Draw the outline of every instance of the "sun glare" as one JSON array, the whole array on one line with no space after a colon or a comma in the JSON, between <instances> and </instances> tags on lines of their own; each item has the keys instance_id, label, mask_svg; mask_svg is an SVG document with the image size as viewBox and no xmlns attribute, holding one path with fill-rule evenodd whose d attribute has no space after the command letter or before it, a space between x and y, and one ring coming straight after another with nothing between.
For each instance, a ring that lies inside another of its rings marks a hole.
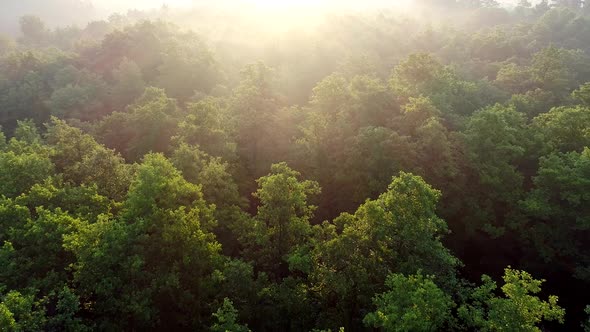
<instances>
[{"instance_id":1,"label":"sun glare","mask_svg":"<svg viewBox=\"0 0 590 332\"><path fill-rule=\"evenodd\" d=\"M335 7L366 7L367 3L349 0L244 0L245 2L267 7ZM402 7L406 8L411 6L413 2L412 0L399 0L397 1L371 1L370 5L382 7Z\"/></svg>"},{"instance_id":2,"label":"sun glare","mask_svg":"<svg viewBox=\"0 0 590 332\"><path fill-rule=\"evenodd\" d=\"M322 5L322 1L312 0L284 0L280 1L274 0L249 0L245 1L261 7L268 8L282 8L305 7L309 7Z\"/></svg>"}]
</instances>

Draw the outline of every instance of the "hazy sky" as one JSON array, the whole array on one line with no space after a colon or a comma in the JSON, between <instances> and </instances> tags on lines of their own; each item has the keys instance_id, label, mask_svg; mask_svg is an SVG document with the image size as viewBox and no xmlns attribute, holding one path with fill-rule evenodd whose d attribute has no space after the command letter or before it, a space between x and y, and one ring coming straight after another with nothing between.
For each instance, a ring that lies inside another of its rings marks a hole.
<instances>
[{"instance_id":1,"label":"hazy sky","mask_svg":"<svg viewBox=\"0 0 590 332\"><path fill-rule=\"evenodd\" d=\"M130 0L92 0L91 2L98 7L111 9L116 10L127 8L147 9L152 8L156 8L162 6L163 4L167 4L174 7L189 6L192 4L192 0Z\"/></svg>"},{"instance_id":2,"label":"hazy sky","mask_svg":"<svg viewBox=\"0 0 590 332\"><path fill-rule=\"evenodd\" d=\"M103 19L115 12L125 12L131 9L138 9L142 10L158 8L165 4L173 8L185 8L193 5L206 6L220 6L232 8L237 5L254 4L262 10L277 10L288 13L297 7L305 7L318 4L324 5L324 9L337 8L349 8L360 9L374 7L409 7L415 0L0 0L0 33L7 33L14 36L19 33L18 18L24 15L36 15L40 17L51 27L75 24L83 27L87 21ZM78 2L83 6L73 12L62 9L66 4ZM519 0L498 0L505 4L514 4ZM63 6L53 6L52 3L60 4ZM93 6L85 6L91 3Z\"/></svg>"},{"instance_id":3,"label":"hazy sky","mask_svg":"<svg viewBox=\"0 0 590 332\"><path fill-rule=\"evenodd\" d=\"M134 8L141 9L157 8L165 4L169 5L171 7L190 7L193 3L204 4L210 4L218 1L204 0L91 0L95 5L103 9L110 9L114 11L125 9L130 9ZM280 6L280 4L286 4L290 6L303 4L308 5L318 3L340 3L344 2L362 4L362 1L348 1L342 0L338 1L330 0L233 0L224 2L229 3L233 2L246 3L255 3L266 6ZM382 5L400 4L405 5L411 4L414 0L382 0L380 1L371 1L374 3L378 3ZM514 5L518 0L499 0L499 2L508 5Z\"/></svg>"}]
</instances>

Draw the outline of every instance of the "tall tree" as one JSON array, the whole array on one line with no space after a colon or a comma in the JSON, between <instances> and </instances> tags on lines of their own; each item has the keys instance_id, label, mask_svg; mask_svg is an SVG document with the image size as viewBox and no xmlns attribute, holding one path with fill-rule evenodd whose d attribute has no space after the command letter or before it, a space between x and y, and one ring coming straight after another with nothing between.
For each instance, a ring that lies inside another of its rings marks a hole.
<instances>
[{"instance_id":1,"label":"tall tree","mask_svg":"<svg viewBox=\"0 0 590 332\"><path fill-rule=\"evenodd\" d=\"M202 329L207 320L212 292L212 273L221 262L219 254L220 246L210 232L215 223L212 217L212 209L203 201L199 186L188 183L166 158L158 154L146 155L139 167L120 215L117 219L109 220L107 216L68 238L66 247L76 255L75 277L82 298L86 300L93 299L89 314L95 315L99 329L121 329L132 328L157 329L163 326L172 326L179 330Z\"/></svg>"},{"instance_id":2,"label":"tall tree","mask_svg":"<svg viewBox=\"0 0 590 332\"><path fill-rule=\"evenodd\" d=\"M242 80L239 85L234 91L230 107L236 124L236 130L237 152L250 176L258 177L262 175L263 170L269 163L267 150L273 146L269 140L268 130L273 122L273 118L280 107L280 102L278 96L274 90L274 71L262 63L248 65L242 72Z\"/></svg>"},{"instance_id":3,"label":"tall tree","mask_svg":"<svg viewBox=\"0 0 590 332\"><path fill-rule=\"evenodd\" d=\"M257 180L259 188L253 195L260 201L250 234L246 233L243 244L246 248L245 256L255 262L255 266L268 273L274 278L278 280L286 277L289 272L289 262L290 256L294 255L299 248L307 245L312 235L310 221L315 207L308 204L308 199L320 192L319 185L313 181L301 181L299 173L289 168L286 163L272 164L270 174Z\"/></svg>"},{"instance_id":4,"label":"tall tree","mask_svg":"<svg viewBox=\"0 0 590 332\"><path fill-rule=\"evenodd\" d=\"M564 269L578 278L585 280L590 280L590 270L587 266L590 262L590 256L584 249L588 244L588 233L590 229L590 211L588 211L588 198L586 193L590 185L590 149L586 148L581 152L557 153L541 158L538 174L533 178L534 187L522 203L523 207L530 219L521 234L532 243L542 259L546 262L552 262L552 267L558 270Z\"/></svg>"},{"instance_id":5,"label":"tall tree","mask_svg":"<svg viewBox=\"0 0 590 332\"><path fill-rule=\"evenodd\" d=\"M435 209L440 193L428 185L419 177L401 172L399 176L394 178L387 191L375 200L369 200L358 209L354 215L344 213L331 224L325 224L316 233L320 241L311 254L313 269L311 276L314 288L321 300L321 308L320 321L328 327L343 326L348 329L359 325L362 318L359 314L369 309L373 294L383 291L385 280L390 273L414 274L421 270L427 273L436 273L444 287L452 287L455 282L455 268L460 262L441 244L441 236L447 232L446 223L436 215Z\"/></svg>"},{"instance_id":6,"label":"tall tree","mask_svg":"<svg viewBox=\"0 0 590 332\"><path fill-rule=\"evenodd\" d=\"M38 45L44 42L48 36L48 31L45 26L45 24L39 17L35 16L28 15L20 18L19 22L23 40L24 43L30 45Z\"/></svg>"}]
</instances>

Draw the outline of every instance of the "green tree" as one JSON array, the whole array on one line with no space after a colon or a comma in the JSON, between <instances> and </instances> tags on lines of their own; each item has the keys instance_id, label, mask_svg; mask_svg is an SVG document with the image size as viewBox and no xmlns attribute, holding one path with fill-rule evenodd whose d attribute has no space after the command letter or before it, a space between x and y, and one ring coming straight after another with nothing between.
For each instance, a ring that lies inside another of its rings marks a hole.
<instances>
[{"instance_id":1,"label":"green tree","mask_svg":"<svg viewBox=\"0 0 590 332\"><path fill-rule=\"evenodd\" d=\"M36 124L30 119L25 120L17 120L17 126L14 133L14 140L30 145L37 145L41 143L41 137L38 131Z\"/></svg>"},{"instance_id":2,"label":"green tree","mask_svg":"<svg viewBox=\"0 0 590 332\"><path fill-rule=\"evenodd\" d=\"M236 332L248 332L251 330L246 326L238 324L238 314L237 310L233 306L232 301L227 298L225 298L221 307L212 315L216 322L211 326L210 331L215 332L225 332L229 331Z\"/></svg>"},{"instance_id":3,"label":"green tree","mask_svg":"<svg viewBox=\"0 0 590 332\"><path fill-rule=\"evenodd\" d=\"M268 165L270 156L267 150L273 146L268 133L276 113L280 107L280 103L274 88L274 75L273 70L262 63L256 63L248 66L242 70L242 80L233 93L230 109L236 126L236 138L238 155L250 176L257 177L262 175L264 170Z\"/></svg>"},{"instance_id":4,"label":"green tree","mask_svg":"<svg viewBox=\"0 0 590 332\"><path fill-rule=\"evenodd\" d=\"M178 118L180 111L175 100L167 97L163 89L150 87L145 90L143 94L134 104L129 106L125 112L115 112L98 123L96 127L96 133L102 143L120 153L128 160L136 161L149 152L169 152L171 145L171 139L177 130Z\"/></svg>"},{"instance_id":5,"label":"green tree","mask_svg":"<svg viewBox=\"0 0 590 332\"><path fill-rule=\"evenodd\" d=\"M137 64L131 60L123 58L117 68L113 70L112 74L115 81L115 83L111 89L113 107L117 110L122 110L138 98L144 92L146 85L143 79L143 76L141 70Z\"/></svg>"},{"instance_id":6,"label":"green tree","mask_svg":"<svg viewBox=\"0 0 590 332\"><path fill-rule=\"evenodd\" d=\"M206 43L193 32L181 32L172 40L167 50L163 55L162 63L157 67L159 74L155 79L156 85L166 90L167 94L182 101L186 101L196 93L208 93L215 85L219 79L219 74L216 62L212 52L207 48Z\"/></svg>"},{"instance_id":7,"label":"green tree","mask_svg":"<svg viewBox=\"0 0 590 332\"><path fill-rule=\"evenodd\" d=\"M456 116L467 115L471 113L482 106L481 101L477 96L478 87L474 83L465 81L461 79L453 68L444 66L436 60L433 56L426 54L413 54L403 61L395 67L389 83L392 90L400 99L402 104L406 104L411 96L415 98L422 96L428 97L434 105L443 113L446 118L457 122Z\"/></svg>"},{"instance_id":8,"label":"green tree","mask_svg":"<svg viewBox=\"0 0 590 332\"><path fill-rule=\"evenodd\" d=\"M0 303L0 313L2 314L0 322L7 324L5 325L1 325L3 331L5 330L10 332L31 331L38 331L44 328L46 321L45 313L44 309L38 301L36 301L33 295L22 294L17 291L11 291L0 297L2 301Z\"/></svg>"},{"instance_id":9,"label":"green tree","mask_svg":"<svg viewBox=\"0 0 590 332\"><path fill-rule=\"evenodd\" d=\"M574 89L582 83L581 81L588 71L582 68L578 68L579 64L585 62L579 58L587 56L575 50L560 49L555 47L549 47L540 51L533 56L531 66L532 78L536 86L544 90L553 92L558 96L566 97Z\"/></svg>"},{"instance_id":10,"label":"green tree","mask_svg":"<svg viewBox=\"0 0 590 332\"><path fill-rule=\"evenodd\" d=\"M489 277L485 275L481 278L484 284L474 289L470 297L471 302L461 305L458 310L458 315L471 328L483 331L541 331L538 325L544 321L557 321L562 323L566 311L557 305L558 296L550 295L547 301L541 300L536 294L541 293L541 286L544 280L536 280L527 272L507 268L503 277L504 283L501 289L505 297L497 297L494 293L497 287L495 282Z\"/></svg>"},{"instance_id":11,"label":"green tree","mask_svg":"<svg viewBox=\"0 0 590 332\"><path fill-rule=\"evenodd\" d=\"M588 199L586 194L590 187L590 149L586 148L581 153L573 152L565 154L557 153L541 158L540 165L537 175L533 179L534 187L522 202L522 207L530 219L522 230L522 235L533 243L535 249L546 262L551 262L553 268L563 269L584 280L590 280L590 270L588 264L590 257L584 249L588 244L588 234L590 230L590 215Z\"/></svg>"},{"instance_id":12,"label":"green tree","mask_svg":"<svg viewBox=\"0 0 590 332\"><path fill-rule=\"evenodd\" d=\"M53 91L46 103L52 115L62 118L74 118L87 121L97 119L105 115L103 103L107 95L107 88L105 82L96 74L85 69L80 70L70 64L56 72L52 83Z\"/></svg>"},{"instance_id":13,"label":"green tree","mask_svg":"<svg viewBox=\"0 0 590 332\"><path fill-rule=\"evenodd\" d=\"M478 197L472 197L478 200L476 204L480 207L479 216L474 217L478 219L478 224L471 227L481 228L496 235L500 234L505 230L504 219L495 216L507 216L514 208L517 201L522 198L524 178L518 167L524 160L531 143L531 138L524 115L515 111L514 108L497 105L475 113L469 120L464 131L464 138L466 143L471 164L479 176L479 184Z\"/></svg>"},{"instance_id":14,"label":"green tree","mask_svg":"<svg viewBox=\"0 0 590 332\"><path fill-rule=\"evenodd\" d=\"M350 140L345 152L345 162L334 172L333 177L336 182L335 184L330 183L329 179L323 179L333 185L329 187L334 196L325 198L328 202L322 202L325 204L334 204L333 210L337 211L348 210L350 206L361 203L368 198L376 197L386 189L391 180L392 175L397 174L404 169L410 169L416 165L417 155L417 147L408 137L399 135L396 131L383 127L365 127L360 129L357 135ZM342 188L346 188L350 191L342 192Z\"/></svg>"},{"instance_id":15,"label":"green tree","mask_svg":"<svg viewBox=\"0 0 590 332\"><path fill-rule=\"evenodd\" d=\"M56 171L62 174L65 181L75 185L96 185L99 193L112 199L122 201L127 193L131 179L133 167L127 164L119 154L97 143L91 135L83 133L80 129L70 126L65 122L54 117L48 125L45 137L47 143L52 149L51 158L56 167Z\"/></svg>"},{"instance_id":16,"label":"green tree","mask_svg":"<svg viewBox=\"0 0 590 332\"><path fill-rule=\"evenodd\" d=\"M236 144L233 137L234 127L231 123L230 116L226 108L222 105L222 101L211 98L207 98L197 102L187 104L187 113L179 123L178 134L174 139L193 145L198 145L205 152L213 156L221 157L228 161L232 161L236 159Z\"/></svg>"},{"instance_id":17,"label":"green tree","mask_svg":"<svg viewBox=\"0 0 590 332\"><path fill-rule=\"evenodd\" d=\"M359 325L362 318L358 314L369 309L372 295L384 291L384 282L390 273L415 274L420 270L436 275L445 288L455 284L455 268L460 262L441 244L441 236L447 232L446 223L435 214L436 205L441 193L433 189L419 177L401 172L399 176L394 178L387 191L375 200L369 200L358 208L354 215L344 213L332 223L315 230L317 239L321 239L311 254L313 269L311 276L313 287L322 301L320 320L331 327L342 326L349 328Z\"/></svg>"},{"instance_id":18,"label":"green tree","mask_svg":"<svg viewBox=\"0 0 590 332\"><path fill-rule=\"evenodd\" d=\"M533 85L533 81L532 74L529 68L512 63L509 63L502 66L499 70L496 77L495 84L501 88L506 90L514 94L520 93L524 93L530 90Z\"/></svg>"},{"instance_id":19,"label":"green tree","mask_svg":"<svg viewBox=\"0 0 590 332\"><path fill-rule=\"evenodd\" d=\"M96 315L98 327L102 329L127 329L132 328L155 329L165 326L181 329L202 329L210 313L208 306L213 295L212 273L221 265L220 246L210 231L216 223L212 216L212 207L208 206L203 199L199 186L187 182L165 157L159 154L148 154L139 167L119 216L114 219L104 216L97 222L66 238L66 247L74 253L77 259L74 265L75 279L82 299L95 299L89 309Z\"/></svg>"},{"instance_id":20,"label":"green tree","mask_svg":"<svg viewBox=\"0 0 590 332\"><path fill-rule=\"evenodd\" d=\"M454 304L450 297L441 290L433 281L434 277L423 276L419 271L417 275L406 276L399 274L389 275L385 283L389 290L384 293L376 295L373 301L378 310L368 314L364 319L365 325L383 329L387 331L439 331L451 317L451 310Z\"/></svg>"},{"instance_id":21,"label":"green tree","mask_svg":"<svg viewBox=\"0 0 590 332\"><path fill-rule=\"evenodd\" d=\"M80 331L80 332L87 331L92 331L92 329L85 325L82 319L76 316L81 308L80 300L73 290L66 286L64 286L59 292L57 296L56 313L54 316L49 318L48 326L50 330Z\"/></svg>"},{"instance_id":22,"label":"green tree","mask_svg":"<svg viewBox=\"0 0 590 332\"><path fill-rule=\"evenodd\" d=\"M101 214L108 214L110 210L115 208L116 205L107 197L100 195L95 185L84 186L76 186L68 183L64 183L59 177L51 177L41 183L35 184L26 193L22 194L15 199L16 204L28 207L32 211L41 206L48 210L53 211L60 210L66 212L70 215L79 219L91 222L95 222Z\"/></svg>"},{"instance_id":23,"label":"green tree","mask_svg":"<svg viewBox=\"0 0 590 332\"><path fill-rule=\"evenodd\" d=\"M198 147L192 146L182 143L172 153L171 160L176 168L182 172L184 178L188 181L192 183L201 185L204 199L209 203L215 204L215 218L219 221L215 231L217 238L223 246L224 253L232 255L236 255L239 250L238 234L235 234L235 228L247 218L246 214L242 210L246 205L246 200L240 196L237 185L230 171L230 166L219 158L212 157L201 151Z\"/></svg>"},{"instance_id":24,"label":"green tree","mask_svg":"<svg viewBox=\"0 0 590 332\"><path fill-rule=\"evenodd\" d=\"M7 146L7 142L5 134L2 130L2 127L0 127L0 151L3 151Z\"/></svg>"},{"instance_id":25,"label":"green tree","mask_svg":"<svg viewBox=\"0 0 590 332\"><path fill-rule=\"evenodd\" d=\"M245 256L256 262L256 266L267 272L274 278L279 280L287 276L289 272L289 256L293 255L299 247L306 245L311 236L310 220L316 207L308 204L308 199L314 195L319 194L320 190L319 185L313 181L301 181L299 173L289 168L286 163L272 164L270 174L257 180L259 188L253 195L260 201L250 234L246 233L243 244L246 248Z\"/></svg>"},{"instance_id":26,"label":"green tree","mask_svg":"<svg viewBox=\"0 0 590 332\"><path fill-rule=\"evenodd\" d=\"M583 104L585 106L590 106L590 83L585 83L572 93L572 97Z\"/></svg>"},{"instance_id":27,"label":"green tree","mask_svg":"<svg viewBox=\"0 0 590 332\"><path fill-rule=\"evenodd\" d=\"M534 126L542 135L550 151L559 151L564 152L575 151L580 152L586 147L590 146L590 125L588 125L590 118L590 108L583 106L570 107L564 106L553 108L548 112L540 115L534 119Z\"/></svg>"},{"instance_id":28,"label":"green tree","mask_svg":"<svg viewBox=\"0 0 590 332\"><path fill-rule=\"evenodd\" d=\"M37 128L30 122L19 122L19 126L16 130L15 137L13 137L5 150L0 152L0 195L4 195L8 197L15 197L25 192L35 184L41 182L53 174L54 170L54 166L49 158L49 151L40 144L41 138L37 132Z\"/></svg>"},{"instance_id":29,"label":"green tree","mask_svg":"<svg viewBox=\"0 0 590 332\"><path fill-rule=\"evenodd\" d=\"M30 45L36 45L40 44L45 41L48 36L48 31L45 26L45 24L39 17L35 16L28 15L20 18L19 22L20 24L20 29L22 34L23 42Z\"/></svg>"},{"instance_id":30,"label":"green tree","mask_svg":"<svg viewBox=\"0 0 590 332\"><path fill-rule=\"evenodd\" d=\"M9 258L10 262L0 275L0 283L5 285L12 289L17 289L27 287L32 287L41 291L41 296L47 295L52 291L61 286L67 279L67 267L74 262L73 256L63 249L63 237L74 233L83 226L84 222L72 217L58 209L51 211L46 210L38 206L34 215L24 216L18 218L25 222L13 225L8 231L8 237L1 250L3 256ZM24 212L21 206L7 202L2 205L2 219Z\"/></svg>"},{"instance_id":31,"label":"green tree","mask_svg":"<svg viewBox=\"0 0 590 332\"><path fill-rule=\"evenodd\" d=\"M530 119L548 111L554 106L558 106L560 102L554 93L537 88L533 90L530 90L523 94L516 94L512 96L508 102L509 105L514 107L517 112L527 114Z\"/></svg>"},{"instance_id":32,"label":"green tree","mask_svg":"<svg viewBox=\"0 0 590 332\"><path fill-rule=\"evenodd\" d=\"M412 149L404 138L389 128L398 109L385 84L377 77L366 75L348 77L340 73L335 73L320 81L313 90L310 109L302 111L303 120L299 125L302 134L296 133L299 138L296 142L295 160L299 161L305 174L319 180L325 193L321 196L319 218L332 217L343 211L349 211L368 197L375 197L386 188L391 176L397 173L412 157Z\"/></svg>"}]
</instances>

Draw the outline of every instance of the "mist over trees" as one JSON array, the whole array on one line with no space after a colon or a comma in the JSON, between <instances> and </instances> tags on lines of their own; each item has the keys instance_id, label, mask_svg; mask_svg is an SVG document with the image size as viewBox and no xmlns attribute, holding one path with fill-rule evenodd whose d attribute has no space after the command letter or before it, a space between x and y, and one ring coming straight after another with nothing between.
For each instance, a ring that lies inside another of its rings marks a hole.
<instances>
[{"instance_id":1,"label":"mist over trees","mask_svg":"<svg viewBox=\"0 0 590 332\"><path fill-rule=\"evenodd\" d=\"M0 331L116 331L120 330L311 331L589 331L590 238L590 12L582 1L520 1L511 5L494 1L425 0L396 8L380 2L286 6L222 2L214 6L195 1L189 9L170 6L106 14L89 2L57 0L44 2L16 1L1 5L0 38Z\"/></svg>"}]
</instances>

